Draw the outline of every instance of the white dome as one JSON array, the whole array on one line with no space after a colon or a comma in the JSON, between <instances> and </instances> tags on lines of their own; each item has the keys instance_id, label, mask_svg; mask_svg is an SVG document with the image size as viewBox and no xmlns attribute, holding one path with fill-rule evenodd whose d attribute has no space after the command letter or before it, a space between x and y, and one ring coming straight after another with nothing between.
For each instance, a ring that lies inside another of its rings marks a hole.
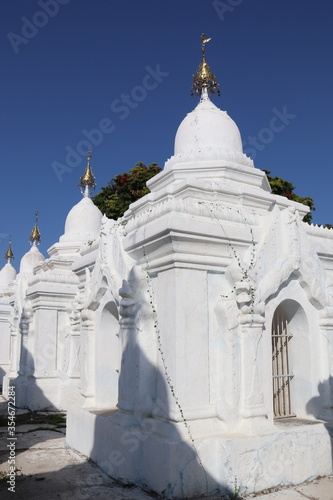
<instances>
[{"instance_id":1,"label":"white dome","mask_svg":"<svg viewBox=\"0 0 333 500\"><path fill-rule=\"evenodd\" d=\"M22 257L20 264L20 273L32 273L34 268L41 262L45 260L45 258L38 249L36 245L33 245L29 251Z\"/></svg>"},{"instance_id":2,"label":"white dome","mask_svg":"<svg viewBox=\"0 0 333 500\"><path fill-rule=\"evenodd\" d=\"M7 262L0 272L0 289L4 289L8 287L9 284L15 280L16 276L16 271L10 262Z\"/></svg>"},{"instance_id":3,"label":"white dome","mask_svg":"<svg viewBox=\"0 0 333 500\"><path fill-rule=\"evenodd\" d=\"M227 112L223 111L218 108L207 98L200 101L196 108L186 116L180 125L176 134L174 155L181 156L192 155L200 152L204 153L207 159L207 153L211 152L214 159L216 158L218 151L225 151L237 153L243 153L241 136L238 128L234 121L228 116Z\"/></svg>"},{"instance_id":4,"label":"white dome","mask_svg":"<svg viewBox=\"0 0 333 500\"><path fill-rule=\"evenodd\" d=\"M102 215L100 211L90 198L85 197L71 209L66 219L64 235L61 236L60 241L63 242L83 242L95 238L99 233L101 223Z\"/></svg>"}]
</instances>

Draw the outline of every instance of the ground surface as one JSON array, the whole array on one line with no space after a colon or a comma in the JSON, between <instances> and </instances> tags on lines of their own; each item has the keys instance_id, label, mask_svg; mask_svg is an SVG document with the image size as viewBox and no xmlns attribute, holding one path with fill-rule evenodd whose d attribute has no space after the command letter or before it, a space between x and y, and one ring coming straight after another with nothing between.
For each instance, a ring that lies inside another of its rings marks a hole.
<instances>
[{"instance_id":1,"label":"ground surface","mask_svg":"<svg viewBox=\"0 0 333 500\"><path fill-rule=\"evenodd\" d=\"M79 453L69 448L65 442L65 423L63 415L59 414L32 413L16 414L15 449L15 463L17 470L15 485L15 493L8 491L8 461L10 450L8 443L13 443L13 437L8 436L7 419L7 403L0 400L0 463L0 499L5 500L9 499L22 500L65 500L69 499L86 500L102 499L107 500L148 500L159 499L156 495L144 492L135 487L126 487L117 483L92 462ZM278 490L255 495L244 496L244 498L256 498L260 500L333 500L333 476L323 478L318 478L314 481L290 488L282 488ZM222 496L211 496L208 500L221 500ZM235 496L232 500L240 500L241 496Z\"/></svg>"}]
</instances>

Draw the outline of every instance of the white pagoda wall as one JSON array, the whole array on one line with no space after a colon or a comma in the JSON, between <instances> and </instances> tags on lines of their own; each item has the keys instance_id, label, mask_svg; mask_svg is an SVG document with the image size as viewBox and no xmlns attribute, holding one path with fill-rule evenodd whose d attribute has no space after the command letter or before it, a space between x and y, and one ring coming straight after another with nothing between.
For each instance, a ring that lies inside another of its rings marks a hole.
<instances>
[{"instance_id":1,"label":"white pagoda wall","mask_svg":"<svg viewBox=\"0 0 333 500\"><path fill-rule=\"evenodd\" d=\"M0 385L3 386L4 384L4 378L10 367L10 317L12 309L9 303L4 302L0 302Z\"/></svg>"},{"instance_id":2,"label":"white pagoda wall","mask_svg":"<svg viewBox=\"0 0 333 500\"><path fill-rule=\"evenodd\" d=\"M295 211L285 207L267 215L244 212L247 222L236 210L223 210L223 218L209 217L203 207L193 216L198 206L188 202L180 212L177 203L167 204L155 214L142 215L139 205L139 216L129 219L123 235L118 238L135 266L122 273L124 282L118 290L112 287L119 281L107 280L108 288L116 299L112 306L105 297L97 307L98 285L87 303L94 316L85 313L92 321L91 339L95 349L90 368L94 389L87 395L83 409L76 406L69 408L67 440L69 444L90 457L112 476L164 494L169 498L182 498L197 494L230 491L236 476L239 485L251 492L285 483L298 483L314 476L332 473L329 423L331 352L329 345L333 316L326 288L330 286L330 274L313 249L323 233L314 238ZM299 423L287 427L274 420L273 409L271 324L275 309L282 304L289 314L293 340L291 344L292 402ZM118 404L110 395L115 389L114 369L121 345ZM119 275L118 260L106 260L108 267L97 262L96 267ZM102 344L109 347L109 362L99 349ZM117 313L119 317L119 345L111 334L117 330ZM97 379L103 384L106 395L97 392ZM115 245L113 237L109 237L109 246ZM93 272L91 282L97 279ZM102 359L101 366L93 368Z\"/></svg>"}]
</instances>

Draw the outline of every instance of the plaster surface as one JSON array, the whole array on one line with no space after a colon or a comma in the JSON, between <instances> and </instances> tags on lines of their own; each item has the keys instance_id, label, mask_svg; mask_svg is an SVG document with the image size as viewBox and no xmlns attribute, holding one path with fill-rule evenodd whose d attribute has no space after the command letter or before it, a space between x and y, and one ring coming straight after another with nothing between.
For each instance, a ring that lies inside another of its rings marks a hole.
<instances>
[{"instance_id":1,"label":"plaster surface","mask_svg":"<svg viewBox=\"0 0 333 500\"><path fill-rule=\"evenodd\" d=\"M235 123L204 97L194 112L184 119L177 134L175 154L148 184L151 192L131 205L119 221L107 220L86 196L70 211L63 236L49 249L49 259L29 260L29 267L0 293L0 341L9 354L2 362L4 393L14 384L18 405L32 409L52 408L68 410L67 443L92 459L112 477L139 485L171 499L230 491L235 478L251 493L282 484L297 484L315 476L332 474L333 288L333 231L308 225L302 220L309 208L286 198L272 194L265 173L255 168L251 159L242 153L240 133ZM272 338L279 329L285 331L284 362L282 377L289 390L274 390ZM282 392L279 412L272 405Z\"/></svg>"}]
</instances>

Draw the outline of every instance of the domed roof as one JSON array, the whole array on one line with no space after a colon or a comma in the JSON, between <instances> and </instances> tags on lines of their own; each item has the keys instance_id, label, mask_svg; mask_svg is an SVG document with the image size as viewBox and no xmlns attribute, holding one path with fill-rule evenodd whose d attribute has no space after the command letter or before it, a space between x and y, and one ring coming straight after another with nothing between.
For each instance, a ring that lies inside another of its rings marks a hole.
<instances>
[{"instance_id":1,"label":"domed roof","mask_svg":"<svg viewBox=\"0 0 333 500\"><path fill-rule=\"evenodd\" d=\"M85 196L71 209L66 218L64 235L61 236L60 241L63 242L83 242L94 238L98 235L101 223L102 214L95 204L92 201L89 197Z\"/></svg>"},{"instance_id":2,"label":"domed roof","mask_svg":"<svg viewBox=\"0 0 333 500\"><path fill-rule=\"evenodd\" d=\"M9 284L15 280L16 276L16 271L10 262L7 262L4 267L0 270L0 289L6 289Z\"/></svg>"},{"instance_id":3,"label":"domed roof","mask_svg":"<svg viewBox=\"0 0 333 500\"><path fill-rule=\"evenodd\" d=\"M36 245L34 244L33 244L29 251L22 257L20 264L20 273L32 273L34 268L35 267L41 262L45 260L45 258L38 249Z\"/></svg>"},{"instance_id":4,"label":"domed roof","mask_svg":"<svg viewBox=\"0 0 333 500\"><path fill-rule=\"evenodd\" d=\"M238 128L234 121L229 117L226 111L222 111L213 104L206 94L203 97L195 109L187 115L180 125L176 134L174 155L181 156L192 155L198 153L205 153L205 158L209 158L211 152L212 159L216 159L220 152L225 151L242 154L243 152L241 136Z\"/></svg>"}]
</instances>

